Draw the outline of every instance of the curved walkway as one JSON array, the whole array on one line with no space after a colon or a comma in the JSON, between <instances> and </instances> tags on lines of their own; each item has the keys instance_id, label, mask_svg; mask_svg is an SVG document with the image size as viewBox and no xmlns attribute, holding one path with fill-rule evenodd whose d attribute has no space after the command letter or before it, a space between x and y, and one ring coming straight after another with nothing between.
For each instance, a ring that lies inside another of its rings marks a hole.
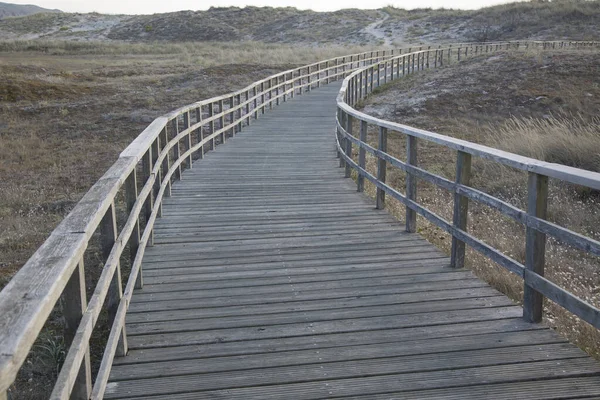
<instances>
[{"instance_id":1,"label":"curved walkway","mask_svg":"<svg viewBox=\"0 0 600 400\"><path fill-rule=\"evenodd\" d=\"M344 178L335 155L334 139L337 83L299 96L280 106L204 157L173 186L172 197L165 200L163 217L155 224L155 245L147 250L144 261L144 287L134 295L127 315L128 355L115 360L105 398L218 399L310 399L367 397L371 399L578 398L600 396L600 365L544 327L522 321L522 309L465 270L450 270L447 257L418 235L403 232L403 226L384 211L375 210L373 201L356 192L354 182Z\"/></svg>"}]
</instances>

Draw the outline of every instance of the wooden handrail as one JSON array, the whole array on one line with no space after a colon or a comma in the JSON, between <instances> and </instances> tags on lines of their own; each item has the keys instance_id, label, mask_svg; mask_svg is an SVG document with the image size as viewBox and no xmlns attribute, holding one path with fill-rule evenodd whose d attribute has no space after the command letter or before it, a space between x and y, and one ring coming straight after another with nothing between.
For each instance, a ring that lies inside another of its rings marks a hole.
<instances>
[{"instance_id":1,"label":"wooden handrail","mask_svg":"<svg viewBox=\"0 0 600 400\"><path fill-rule=\"evenodd\" d=\"M600 47L600 42L533 41L472 44L460 44L417 51L390 58L356 70L344 79L337 101L337 125L336 144L341 166L346 165L346 176L350 176L349 169L355 169L358 175L357 186L359 191L364 190L364 178L377 187L376 208L384 208L386 193L406 206L406 231L415 232L417 213L452 235L451 265L458 268L464 266L465 244L524 279L524 318L531 322L541 322L543 297L548 298L600 330L600 309L544 278L544 264L546 235L551 235L569 245L596 256L600 256L600 242L546 220L548 177L594 189L600 189L600 173L542 161L374 117L352 108L358 101L365 98L385 81L397 79L420 70L436 67L453 56L458 61L471 55L502 50L535 47L539 48ZM468 199L495 209L526 227L526 251L525 264L520 263L467 232ZM527 172L529 177L527 212L469 186L472 155ZM457 151L456 180L452 181L417 167L417 141L422 139ZM415 179L422 179L454 194L454 210L452 222L446 220L417 203ZM386 153L387 131L399 132L407 136L407 163ZM385 183L387 163L406 172L406 196ZM379 143L376 149L366 142L368 124L379 128ZM378 161L376 177L365 169L365 153L371 153ZM349 123L354 118L362 124L359 138L353 134ZM352 158L353 144L359 148L358 164Z\"/></svg>"}]
</instances>

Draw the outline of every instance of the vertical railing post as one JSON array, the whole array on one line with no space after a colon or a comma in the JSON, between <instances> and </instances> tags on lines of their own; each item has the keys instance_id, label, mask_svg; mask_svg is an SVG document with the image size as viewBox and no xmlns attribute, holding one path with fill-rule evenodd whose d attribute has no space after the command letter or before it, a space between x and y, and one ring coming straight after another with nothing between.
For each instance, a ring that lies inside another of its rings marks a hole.
<instances>
[{"instance_id":1,"label":"vertical railing post","mask_svg":"<svg viewBox=\"0 0 600 400\"><path fill-rule=\"evenodd\" d=\"M454 193L453 227L465 231L467 227L468 207L468 198L458 193ZM456 169L456 184L469 185L471 172L471 154L462 151L458 151ZM452 237L451 260L451 267L460 268L464 268L465 252L465 243L454 236Z\"/></svg>"},{"instance_id":2,"label":"vertical railing post","mask_svg":"<svg viewBox=\"0 0 600 400\"><path fill-rule=\"evenodd\" d=\"M79 326L80 322L87 307L87 300L85 274L83 259L81 260L72 274L65 287L61 298L61 302L65 326L64 327L64 342L67 348L70 346ZM88 345L71 393L71 399L78 400L89 400L92 390L91 364L89 346Z\"/></svg>"},{"instance_id":3,"label":"vertical railing post","mask_svg":"<svg viewBox=\"0 0 600 400\"><path fill-rule=\"evenodd\" d=\"M208 133L210 137L215 131L215 123L214 119L212 120L211 120L208 126L208 128L209 132ZM208 104L208 118L212 118L214 115L214 103L212 102ZM213 137L210 142L210 149L211 151L215 149L215 138Z\"/></svg>"},{"instance_id":4,"label":"vertical railing post","mask_svg":"<svg viewBox=\"0 0 600 400\"><path fill-rule=\"evenodd\" d=\"M129 215L138 197L137 182L137 175L135 167L125 181L125 194L127 210ZM132 265L137 254L140 241L140 234L139 215L136 219L133 230L129 239L129 244L130 260ZM136 279L136 283L135 287L139 289L143 286L142 270L140 269L138 277ZM151 192L149 196L154 195Z\"/></svg>"},{"instance_id":5,"label":"vertical railing post","mask_svg":"<svg viewBox=\"0 0 600 400\"><path fill-rule=\"evenodd\" d=\"M254 119L258 119L258 105L257 88L255 85L253 88L253 103Z\"/></svg>"},{"instance_id":6,"label":"vertical railing post","mask_svg":"<svg viewBox=\"0 0 600 400\"><path fill-rule=\"evenodd\" d=\"M219 121L219 128L221 132L219 136L220 136L220 142L221 144L225 143L226 139L226 135L224 129L225 125L224 100L222 99L218 101L218 105L220 114Z\"/></svg>"},{"instance_id":7,"label":"vertical railing post","mask_svg":"<svg viewBox=\"0 0 600 400\"><path fill-rule=\"evenodd\" d=\"M360 72L358 76L358 89L357 87L358 93L358 99L362 99L363 97L364 76L364 71L360 71Z\"/></svg>"},{"instance_id":8,"label":"vertical railing post","mask_svg":"<svg viewBox=\"0 0 600 400\"><path fill-rule=\"evenodd\" d=\"M339 117L339 122L342 128L346 128L346 114L343 110L339 110L338 119ZM341 151L344 151L346 147L345 146L345 137L340 132L339 136L339 140L341 149ZM340 153L340 158L339 167L341 168L345 166L345 160Z\"/></svg>"},{"instance_id":9,"label":"vertical railing post","mask_svg":"<svg viewBox=\"0 0 600 400\"><path fill-rule=\"evenodd\" d=\"M321 86L321 64L320 61L318 65L317 63L317 88L320 88Z\"/></svg>"},{"instance_id":10,"label":"vertical railing post","mask_svg":"<svg viewBox=\"0 0 600 400\"><path fill-rule=\"evenodd\" d=\"M146 182L151 177L152 173L153 166L152 159L152 148L149 148L146 152L142 157L142 164L143 182ZM154 204L153 191L148 196L145 202L144 207L144 216L146 221L148 221L152 212ZM152 242L149 243L152 245Z\"/></svg>"},{"instance_id":11,"label":"vertical railing post","mask_svg":"<svg viewBox=\"0 0 600 400\"><path fill-rule=\"evenodd\" d=\"M367 139L367 128L368 126L366 121L361 120L360 131L360 136L359 138L361 143L366 143ZM366 165L366 150L361 146L359 148L358 163L360 168L365 169ZM357 183L357 192L364 192L364 176L358 170Z\"/></svg>"},{"instance_id":12,"label":"vertical railing post","mask_svg":"<svg viewBox=\"0 0 600 400\"><path fill-rule=\"evenodd\" d=\"M161 168L161 174L163 179L167 175L170 168L170 151L167 151L162 163ZM167 147L169 142L168 137L168 125L167 123L161 132L160 136L162 136L161 143L163 146L163 148ZM167 182L164 194L165 197L171 197L171 179L169 178Z\"/></svg>"},{"instance_id":13,"label":"vertical railing post","mask_svg":"<svg viewBox=\"0 0 600 400\"><path fill-rule=\"evenodd\" d=\"M234 123L235 117L235 113L234 109L235 105L235 96L231 96L229 99L229 110L228 114L229 118L229 123L227 124L232 126L229 128L230 136L230 137L234 137L236 129L236 124Z\"/></svg>"},{"instance_id":14,"label":"vertical railing post","mask_svg":"<svg viewBox=\"0 0 600 400\"><path fill-rule=\"evenodd\" d=\"M384 61L384 84L388 83L387 82L388 67L387 66L388 62L386 61Z\"/></svg>"},{"instance_id":15,"label":"vertical railing post","mask_svg":"<svg viewBox=\"0 0 600 400\"><path fill-rule=\"evenodd\" d=\"M100 224L100 246L103 260L107 260L118 236L115 206L114 201L109 207ZM117 261L116 269L110 284L106 300L108 312L108 326L112 326L115 318L120 301L122 297L122 284L120 263ZM125 356L127 352L127 343L125 327L124 325L120 333L119 342L116 351L116 356Z\"/></svg>"},{"instance_id":16,"label":"vertical railing post","mask_svg":"<svg viewBox=\"0 0 600 400\"><path fill-rule=\"evenodd\" d=\"M242 128L242 120L243 122L242 114L243 108L241 105L241 94L237 94L237 104L238 108L237 113L237 121L238 119L237 126L237 131L238 133L241 132Z\"/></svg>"},{"instance_id":17,"label":"vertical railing post","mask_svg":"<svg viewBox=\"0 0 600 400\"><path fill-rule=\"evenodd\" d=\"M378 142L378 149L382 152L387 152L387 128L379 127ZM377 180L382 183L385 183L386 179L386 162L383 158L378 158L377 165ZM376 194L376 208L382 210L385 206L385 191L378 187Z\"/></svg>"},{"instance_id":18,"label":"vertical railing post","mask_svg":"<svg viewBox=\"0 0 600 400\"><path fill-rule=\"evenodd\" d=\"M197 142L200 143L203 141L204 136L203 127L200 123L202 122L202 106L200 106L196 108L196 124L200 124L196 131L197 137ZM201 159L205 158L204 157L204 145L201 145L198 151L198 157Z\"/></svg>"},{"instance_id":19,"label":"vertical railing post","mask_svg":"<svg viewBox=\"0 0 600 400\"><path fill-rule=\"evenodd\" d=\"M261 102L261 114L265 114L265 86L264 82L261 82L260 86L260 90L261 96L260 94Z\"/></svg>"},{"instance_id":20,"label":"vertical railing post","mask_svg":"<svg viewBox=\"0 0 600 400\"><path fill-rule=\"evenodd\" d=\"M542 219L547 219L548 180L547 176L542 175L530 172L528 178L528 215ZM526 255L525 266L526 270L538 275L544 276L545 255L546 235L528 226L526 228ZM523 314L525 320L529 322L541 322L543 313L543 295L529 286L527 280L527 274L525 274L524 281L524 291Z\"/></svg>"},{"instance_id":21,"label":"vertical railing post","mask_svg":"<svg viewBox=\"0 0 600 400\"><path fill-rule=\"evenodd\" d=\"M350 114L346 114L346 132L350 135L352 135L352 124L353 118ZM346 138L345 143L345 152L349 159L353 158L352 157L352 141ZM346 162L345 169L345 177L347 178L351 177L351 171L352 165L348 162Z\"/></svg>"},{"instance_id":22,"label":"vertical railing post","mask_svg":"<svg viewBox=\"0 0 600 400\"><path fill-rule=\"evenodd\" d=\"M183 115L183 126L184 130L187 130L190 126L190 115L189 111L186 111ZM185 137L185 143L184 152L186 152L192 147L191 132L188 132ZM192 168L192 154L190 153L186 160L187 167L190 169Z\"/></svg>"},{"instance_id":23,"label":"vertical railing post","mask_svg":"<svg viewBox=\"0 0 600 400\"><path fill-rule=\"evenodd\" d=\"M250 95L249 90L246 90L245 95L245 110L246 122L246 126L248 126L251 124L250 107L250 100L249 102Z\"/></svg>"},{"instance_id":24,"label":"vertical railing post","mask_svg":"<svg viewBox=\"0 0 600 400\"><path fill-rule=\"evenodd\" d=\"M312 89L312 81L311 70L311 66L308 66L307 69L307 83L308 83L307 87L307 91L310 92Z\"/></svg>"},{"instance_id":25,"label":"vertical railing post","mask_svg":"<svg viewBox=\"0 0 600 400\"><path fill-rule=\"evenodd\" d=\"M174 156L173 158L173 162L177 162L180 157L180 140L178 140L173 147L173 152ZM178 117L176 117L171 121L173 133L173 139L179 135L179 130ZM181 163L179 163L176 170L174 174L176 179L181 179Z\"/></svg>"},{"instance_id":26,"label":"vertical railing post","mask_svg":"<svg viewBox=\"0 0 600 400\"><path fill-rule=\"evenodd\" d=\"M413 166L417 166L417 138L413 136L407 135L407 164ZM406 182L406 196L408 200L416 201L417 193L417 179L413 174L407 171ZM406 209L406 231L412 233L416 232L416 211L407 206Z\"/></svg>"}]
</instances>

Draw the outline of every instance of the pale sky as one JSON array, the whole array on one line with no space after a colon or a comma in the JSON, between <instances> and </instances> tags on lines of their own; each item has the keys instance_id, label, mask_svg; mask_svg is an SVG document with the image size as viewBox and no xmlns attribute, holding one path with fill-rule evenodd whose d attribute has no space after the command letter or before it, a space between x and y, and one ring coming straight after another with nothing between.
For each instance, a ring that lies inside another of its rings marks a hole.
<instances>
[{"instance_id":1,"label":"pale sky","mask_svg":"<svg viewBox=\"0 0 600 400\"><path fill-rule=\"evenodd\" d=\"M390 5L401 8L442 8L475 9L487 6L510 2L505 0L421 0L417 2L413 1L391 0L203 0L197 1L185 0L50 0L2 0L6 2L21 4L34 4L45 8L58 9L67 12L96 12L114 14L147 14L187 10L205 10L213 6L219 7L232 6L243 7L247 5L259 6L285 7L290 6L302 9L312 9L318 11L330 11L345 8L375 9Z\"/></svg>"}]
</instances>

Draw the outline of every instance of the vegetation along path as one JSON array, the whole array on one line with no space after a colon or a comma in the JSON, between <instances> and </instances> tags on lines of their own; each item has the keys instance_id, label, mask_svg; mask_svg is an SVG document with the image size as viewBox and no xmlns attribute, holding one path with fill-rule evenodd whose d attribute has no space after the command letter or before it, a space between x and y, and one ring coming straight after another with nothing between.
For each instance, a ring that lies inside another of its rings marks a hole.
<instances>
[{"instance_id":1,"label":"vegetation along path","mask_svg":"<svg viewBox=\"0 0 600 400\"><path fill-rule=\"evenodd\" d=\"M337 84L331 84L289 100L208 154L172 186L172 196L163 201L163 217L156 222L154 246L147 249L143 261L144 287L134 293L127 314L128 356L115 358L105 399L142 398L196 399L209 398L272 398L317 399L343 397L443 399L452 398L586 398L600 395L600 364L544 326L523 321L521 308L464 269L451 269L447 257L417 234L409 233L385 211L375 209L373 201L359 192L337 163L334 138Z\"/></svg>"}]
</instances>

